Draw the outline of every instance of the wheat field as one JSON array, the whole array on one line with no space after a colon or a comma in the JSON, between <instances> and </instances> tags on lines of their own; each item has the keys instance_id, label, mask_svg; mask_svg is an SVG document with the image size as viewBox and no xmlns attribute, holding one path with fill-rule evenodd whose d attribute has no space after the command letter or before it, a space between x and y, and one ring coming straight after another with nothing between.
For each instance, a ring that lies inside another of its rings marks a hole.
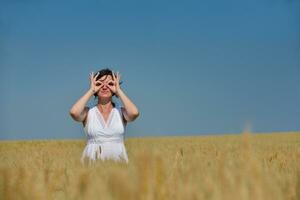
<instances>
[{"instance_id":1,"label":"wheat field","mask_svg":"<svg viewBox=\"0 0 300 200\"><path fill-rule=\"evenodd\" d=\"M126 138L125 143L129 159L129 164L110 161L98 161L91 165L83 165L79 160L85 144L85 140L43 140L21 141L0 141L0 199L44 199L102 199L106 200L115 199L135 199L139 200L166 199L179 200L194 199L263 200L269 199L274 200L300 200L300 132L275 133L263 134L254 134L246 132L239 134L216 136L182 136Z\"/></svg>"}]
</instances>

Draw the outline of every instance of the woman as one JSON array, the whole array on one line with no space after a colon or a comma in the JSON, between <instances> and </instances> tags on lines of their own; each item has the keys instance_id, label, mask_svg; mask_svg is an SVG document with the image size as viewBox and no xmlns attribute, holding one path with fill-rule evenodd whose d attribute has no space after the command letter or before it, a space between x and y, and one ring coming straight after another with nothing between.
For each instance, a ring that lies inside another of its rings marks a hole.
<instances>
[{"instance_id":1,"label":"woman","mask_svg":"<svg viewBox=\"0 0 300 200\"><path fill-rule=\"evenodd\" d=\"M95 74L92 72L90 75L90 88L73 106L70 111L71 117L76 121L83 123L84 130L87 136L87 144L82 154L81 161L83 164L86 157L90 162L99 159L103 160L110 159L117 161L124 161L128 164L128 158L124 143L123 143L125 128L128 122L133 122L139 115L139 111L135 105L125 94L120 87L120 73L115 74L110 69L106 68ZM98 98L98 104L90 108L85 105L93 95ZM116 106L112 99L115 94L120 99L125 107Z\"/></svg>"}]
</instances>

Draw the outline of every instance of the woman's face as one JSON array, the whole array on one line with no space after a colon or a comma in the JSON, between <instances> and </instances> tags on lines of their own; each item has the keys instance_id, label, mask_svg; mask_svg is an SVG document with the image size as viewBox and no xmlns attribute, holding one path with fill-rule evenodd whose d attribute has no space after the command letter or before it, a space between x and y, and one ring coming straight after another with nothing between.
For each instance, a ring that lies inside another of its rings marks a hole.
<instances>
[{"instance_id":1,"label":"woman's face","mask_svg":"<svg viewBox=\"0 0 300 200\"><path fill-rule=\"evenodd\" d=\"M102 76L99 80L100 80L100 82L104 83L98 92L98 96L101 98L110 98L113 94L110 89L109 90L108 84L113 84L109 82L113 81L112 80L112 76L110 75L106 75Z\"/></svg>"}]
</instances>

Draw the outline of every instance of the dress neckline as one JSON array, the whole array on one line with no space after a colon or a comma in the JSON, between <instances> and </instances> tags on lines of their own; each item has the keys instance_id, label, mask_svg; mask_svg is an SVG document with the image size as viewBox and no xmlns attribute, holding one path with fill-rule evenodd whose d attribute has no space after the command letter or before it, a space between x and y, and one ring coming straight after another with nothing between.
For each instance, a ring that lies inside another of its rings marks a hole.
<instances>
[{"instance_id":1,"label":"dress neckline","mask_svg":"<svg viewBox=\"0 0 300 200\"><path fill-rule=\"evenodd\" d=\"M101 119L101 123L102 123L104 127L108 127L110 124L113 112L115 108L115 107L112 108L107 119L107 120L106 122L102 114L97 105L94 107L96 107L96 111L98 112Z\"/></svg>"}]
</instances>

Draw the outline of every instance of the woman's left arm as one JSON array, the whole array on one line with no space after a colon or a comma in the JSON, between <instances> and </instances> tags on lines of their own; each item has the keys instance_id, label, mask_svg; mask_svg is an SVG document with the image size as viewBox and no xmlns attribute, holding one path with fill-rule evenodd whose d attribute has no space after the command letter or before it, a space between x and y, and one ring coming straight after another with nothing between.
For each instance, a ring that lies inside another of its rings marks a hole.
<instances>
[{"instance_id":1,"label":"woman's left arm","mask_svg":"<svg viewBox=\"0 0 300 200\"><path fill-rule=\"evenodd\" d=\"M120 89L116 94L121 100L124 106L123 115L124 113L124 118L125 118L127 122L133 121L139 116L139 112L138 109L132 101L128 98L124 92Z\"/></svg>"},{"instance_id":2,"label":"woman's left arm","mask_svg":"<svg viewBox=\"0 0 300 200\"><path fill-rule=\"evenodd\" d=\"M121 75L117 72L117 74L112 73L113 75L113 79L114 85L112 86L111 87L108 83L108 86L112 91L114 93L119 97L122 102L124 106L123 115L127 122L133 121L139 116L139 112L137 107L136 106L126 95L122 90L120 87L119 82L120 84L120 79Z\"/></svg>"}]
</instances>

